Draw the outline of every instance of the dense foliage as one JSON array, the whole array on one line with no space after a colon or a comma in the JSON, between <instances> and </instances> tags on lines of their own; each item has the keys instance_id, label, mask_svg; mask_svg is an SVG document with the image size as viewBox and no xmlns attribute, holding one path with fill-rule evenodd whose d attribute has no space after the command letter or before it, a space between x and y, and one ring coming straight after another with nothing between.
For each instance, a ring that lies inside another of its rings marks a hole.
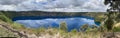
<instances>
[{"instance_id":1,"label":"dense foliage","mask_svg":"<svg viewBox=\"0 0 120 38\"><path fill-rule=\"evenodd\" d=\"M109 11L116 12L120 12L120 6L119 8L120 4L120 0L105 0L104 3L106 5L111 4L109 6L111 7L106 11L111 12Z\"/></svg>"},{"instance_id":2,"label":"dense foliage","mask_svg":"<svg viewBox=\"0 0 120 38\"><path fill-rule=\"evenodd\" d=\"M110 8L107 9L108 15L107 13L107 17L105 21L105 24L108 30L112 30L115 24L118 23L119 23L120 19L119 21L120 17L119 19L120 13L119 14L120 10L120 6L119 8L120 4L120 1L118 0L105 0L104 3L105 5L109 5Z\"/></svg>"}]
</instances>

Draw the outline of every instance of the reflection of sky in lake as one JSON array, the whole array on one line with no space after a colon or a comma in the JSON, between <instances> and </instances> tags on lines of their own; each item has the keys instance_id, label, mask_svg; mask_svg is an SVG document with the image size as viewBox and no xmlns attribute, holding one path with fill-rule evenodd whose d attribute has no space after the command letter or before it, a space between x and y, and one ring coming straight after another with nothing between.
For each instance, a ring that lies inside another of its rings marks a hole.
<instances>
[{"instance_id":1,"label":"reflection of sky in lake","mask_svg":"<svg viewBox=\"0 0 120 38\"><path fill-rule=\"evenodd\" d=\"M34 28L38 28L42 26L46 27L47 29L48 26L55 27L59 27L59 24L62 22L66 22L67 23L68 31L70 31L72 29L76 28L78 30L81 25L87 24L91 25L95 25L94 19L83 18L78 17L74 18L61 18L57 19L56 17L56 19L50 18L38 20L20 20L14 21L19 23L25 25L25 27Z\"/></svg>"}]
</instances>

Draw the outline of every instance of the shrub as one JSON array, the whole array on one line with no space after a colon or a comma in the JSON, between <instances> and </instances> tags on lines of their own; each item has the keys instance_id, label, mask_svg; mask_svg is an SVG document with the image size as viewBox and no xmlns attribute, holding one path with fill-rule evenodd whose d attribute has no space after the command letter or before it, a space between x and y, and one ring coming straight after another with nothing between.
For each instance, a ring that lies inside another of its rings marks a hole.
<instances>
[{"instance_id":1,"label":"shrub","mask_svg":"<svg viewBox=\"0 0 120 38\"><path fill-rule=\"evenodd\" d=\"M71 32L75 34L78 32L77 29L73 29Z\"/></svg>"},{"instance_id":2,"label":"shrub","mask_svg":"<svg viewBox=\"0 0 120 38\"><path fill-rule=\"evenodd\" d=\"M59 29L67 32L67 26L66 22L61 22L60 25Z\"/></svg>"}]
</instances>

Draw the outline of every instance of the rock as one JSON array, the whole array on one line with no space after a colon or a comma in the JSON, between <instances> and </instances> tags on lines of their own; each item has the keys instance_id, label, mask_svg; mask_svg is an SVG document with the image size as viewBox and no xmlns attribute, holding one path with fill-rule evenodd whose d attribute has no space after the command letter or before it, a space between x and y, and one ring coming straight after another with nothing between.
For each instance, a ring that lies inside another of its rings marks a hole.
<instances>
[{"instance_id":1,"label":"rock","mask_svg":"<svg viewBox=\"0 0 120 38\"><path fill-rule=\"evenodd\" d=\"M120 32L106 32L108 33L103 33L101 36L101 38L120 38Z\"/></svg>"},{"instance_id":2,"label":"rock","mask_svg":"<svg viewBox=\"0 0 120 38\"><path fill-rule=\"evenodd\" d=\"M88 24L85 24L79 28L81 29L79 30L84 31L89 27Z\"/></svg>"}]
</instances>

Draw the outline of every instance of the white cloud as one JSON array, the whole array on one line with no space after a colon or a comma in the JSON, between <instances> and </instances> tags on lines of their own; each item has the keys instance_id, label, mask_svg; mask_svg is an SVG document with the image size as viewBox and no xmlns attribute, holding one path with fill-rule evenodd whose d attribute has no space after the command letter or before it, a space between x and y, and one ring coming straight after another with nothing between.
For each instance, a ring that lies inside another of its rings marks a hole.
<instances>
[{"instance_id":1,"label":"white cloud","mask_svg":"<svg viewBox=\"0 0 120 38\"><path fill-rule=\"evenodd\" d=\"M59 11L72 12L105 12L107 8L108 7L103 4L103 0L0 0L0 6L4 8L1 9L0 7L0 10L9 10L22 11L34 10L38 10L51 11Z\"/></svg>"},{"instance_id":2,"label":"white cloud","mask_svg":"<svg viewBox=\"0 0 120 38\"><path fill-rule=\"evenodd\" d=\"M0 0L0 4L5 5L11 5L16 4L14 5L21 3L25 1L28 1L26 0Z\"/></svg>"},{"instance_id":3,"label":"white cloud","mask_svg":"<svg viewBox=\"0 0 120 38\"><path fill-rule=\"evenodd\" d=\"M0 5L0 10L6 10L4 11L11 10L15 10L16 8L16 6L12 5Z\"/></svg>"}]
</instances>

